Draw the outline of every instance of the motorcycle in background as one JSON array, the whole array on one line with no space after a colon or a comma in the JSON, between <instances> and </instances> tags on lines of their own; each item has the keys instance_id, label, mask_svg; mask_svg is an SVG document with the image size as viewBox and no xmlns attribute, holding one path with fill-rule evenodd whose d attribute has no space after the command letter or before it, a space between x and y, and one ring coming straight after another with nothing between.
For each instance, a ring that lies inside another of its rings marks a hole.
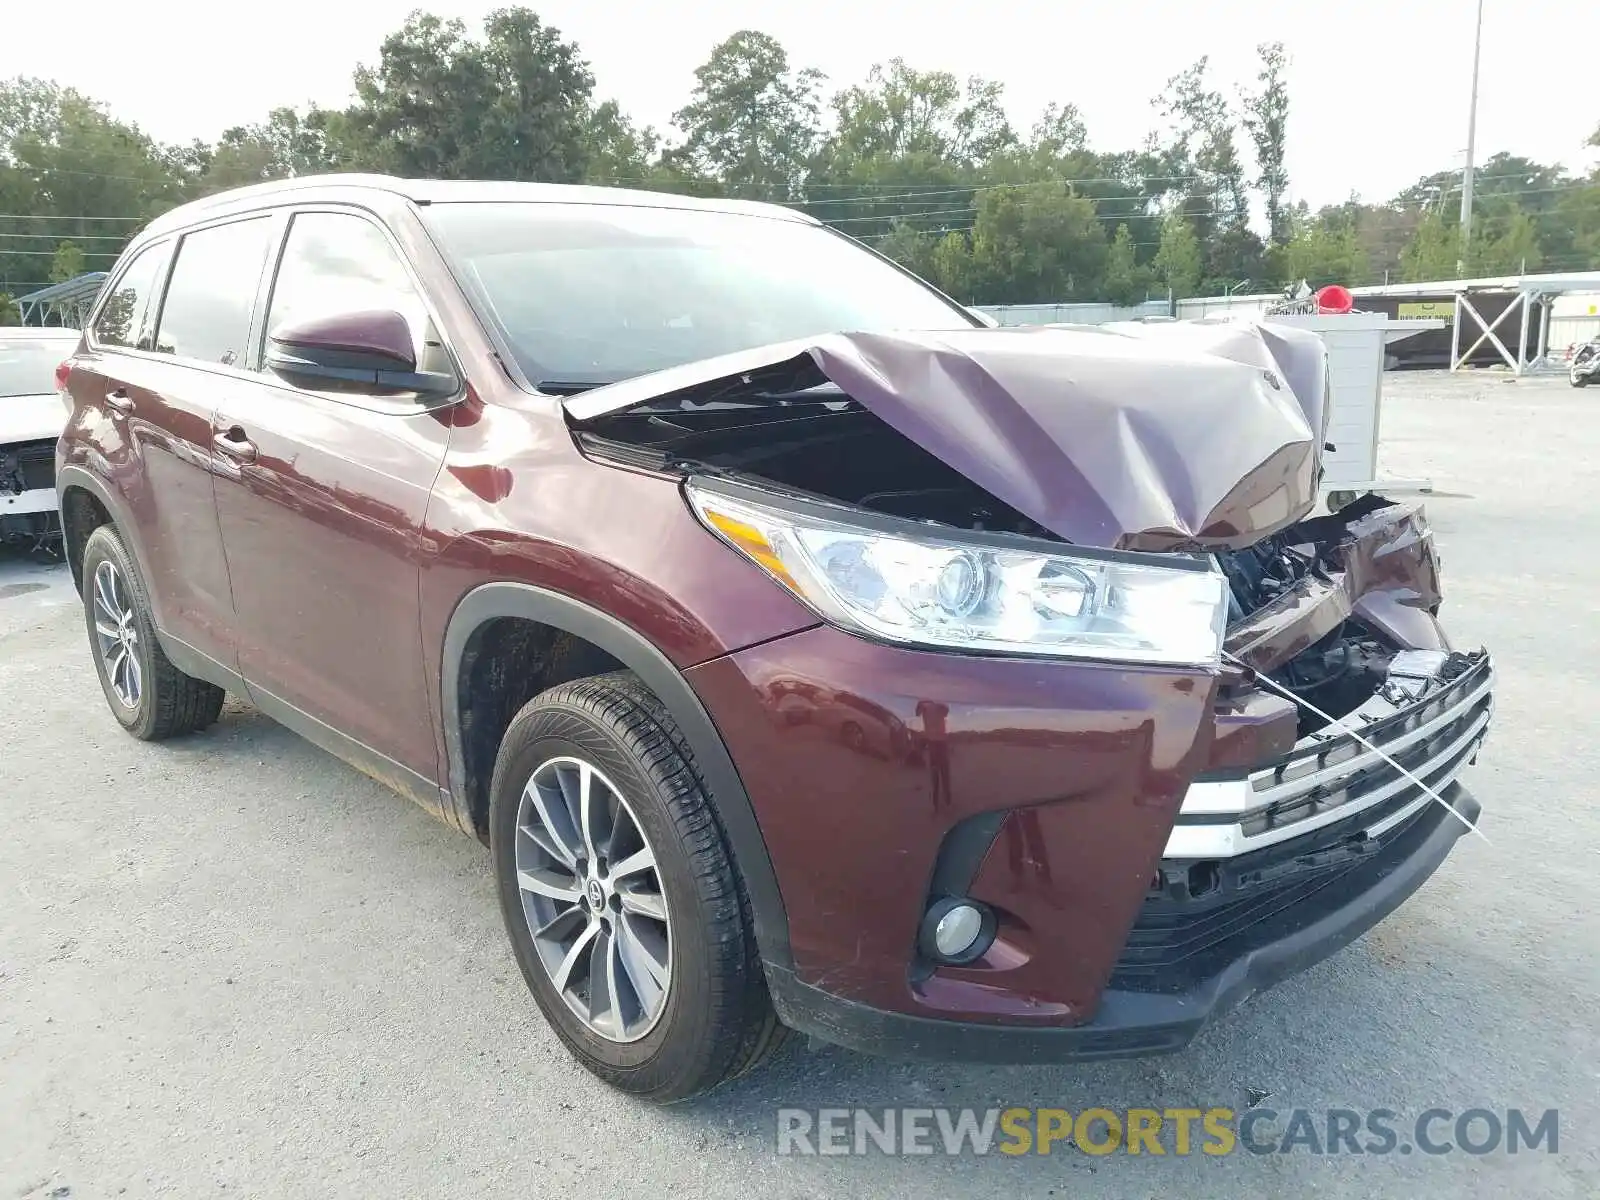
<instances>
[{"instance_id":1,"label":"motorcycle in background","mask_svg":"<svg viewBox=\"0 0 1600 1200\"><path fill-rule=\"evenodd\" d=\"M1573 352L1570 361L1569 378L1572 386L1580 388L1600 379L1600 340L1594 340L1577 345Z\"/></svg>"}]
</instances>

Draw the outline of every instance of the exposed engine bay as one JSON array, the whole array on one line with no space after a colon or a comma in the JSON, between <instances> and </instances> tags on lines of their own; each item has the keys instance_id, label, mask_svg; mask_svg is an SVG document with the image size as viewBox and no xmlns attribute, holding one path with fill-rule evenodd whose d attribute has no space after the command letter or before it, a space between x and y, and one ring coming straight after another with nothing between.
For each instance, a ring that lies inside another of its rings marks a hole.
<instances>
[{"instance_id":1,"label":"exposed engine bay","mask_svg":"<svg viewBox=\"0 0 1600 1200\"><path fill-rule=\"evenodd\" d=\"M899 433L830 384L804 390L741 396L739 400L635 410L607 418L602 431L580 434L580 443L603 454L641 460L661 469L718 474L770 485L888 515L968 529L996 531L1060 540Z\"/></svg>"},{"instance_id":2,"label":"exposed engine bay","mask_svg":"<svg viewBox=\"0 0 1600 1200\"><path fill-rule=\"evenodd\" d=\"M663 469L726 475L905 519L970 530L996 531L1062 541L894 430L837 389L825 386L692 405L630 411L607 419L603 431L579 433L580 442L593 452ZM1353 528L1398 506L1370 494L1336 515L1301 522L1242 549L1218 551L1214 556L1230 585L1232 629L1247 629L1250 618L1344 579ZM1398 644L1352 611L1278 664L1261 663L1272 679L1337 719L1353 711L1383 686ZM1324 722L1305 712L1301 733L1312 732Z\"/></svg>"},{"instance_id":3,"label":"exposed engine bay","mask_svg":"<svg viewBox=\"0 0 1600 1200\"><path fill-rule=\"evenodd\" d=\"M1315 507L1326 418L1327 354L1317 335L1298 329L1179 321L1169 325L841 333L744 351L564 395L568 420L579 432L658 451L656 459L689 460L856 504L869 494L878 505L910 501L914 512L931 502L948 516L997 517L997 529L1016 529L1014 516L992 510L991 500L1073 545L1132 551L1208 551L1244 547L1293 524ZM877 474L911 466L912 480ZM933 479L929 457L947 468Z\"/></svg>"},{"instance_id":4,"label":"exposed engine bay","mask_svg":"<svg viewBox=\"0 0 1600 1200\"><path fill-rule=\"evenodd\" d=\"M568 405L579 443L587 453L690 476L720 477L936 526L1020 535L1054 542L1211 557L1229 582L1228 656L1339 720L1382 689L1397 651L1439 644L1437 564L1421 511L1369 494L1331 515L1306 519L1315 498L1316 456L1326 419L1322 351L1275 330L1180 323L1118 334L1073 332L1058 344L984 331L958 342L843 334L797 353L791 345L749 364L709 363L589 393ZM1192 381L1215 370L1204 399L1191 400ZM1302 735L1326 722L1303 710Z\"/></svg>"}]
</instances>

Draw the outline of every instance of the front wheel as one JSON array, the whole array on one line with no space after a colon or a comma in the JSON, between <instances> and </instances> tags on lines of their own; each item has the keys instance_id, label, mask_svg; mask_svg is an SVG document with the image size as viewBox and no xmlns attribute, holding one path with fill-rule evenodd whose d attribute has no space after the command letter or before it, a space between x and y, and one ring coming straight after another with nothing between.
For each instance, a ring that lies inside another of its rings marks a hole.
<instances>
[{"instance_id":1,"label":"front wheel","mask_svg":"<svg viewBox=\"0 0 1600 1200\"><path fill-rule=\"evenodd\" d=\"M491 787L491 843L504 919L519 965L547 1020L580 1063L613 1086L655 1101L683 1100L747 1070L775 1045L780 1031L765 986L744 891L689 748L665 708L632 674L621 672L563 684L536 697L515 716L502 742Z\"/></svg>"}]
</instances>

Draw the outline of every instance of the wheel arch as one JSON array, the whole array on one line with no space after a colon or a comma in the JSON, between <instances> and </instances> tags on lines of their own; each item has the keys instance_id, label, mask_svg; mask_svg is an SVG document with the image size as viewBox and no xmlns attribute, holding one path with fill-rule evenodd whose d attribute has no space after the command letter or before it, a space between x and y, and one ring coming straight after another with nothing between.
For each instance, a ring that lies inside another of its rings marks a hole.
<instances>
[{"instance_id":1,"label":"wheel arch","mask_svg":"<svg viewBox=\"0 0 1600 1200\"><path fill-rule=\"evenodd\" d=\"M457 604L448 623L440 663L441 710L447 758L447 776L456 819L464 830L472 833L463 718L463 670L475 635L495 621L508 618L532 621L591 644L636 675L666 707L689 744L749 898L757 942L763 961L787 968L791 961L786 917L776 876L755 812L731 756L707 709L677 667L648 639L618 619L566 595L531 585L509 581L483 584L466 594Z\"/></svg>"},{"instance_id":2,"label":"wheel arch","mask_svg":"<svg viewBox=\"0 0 1600 1200\"><path fill-rule=\"evenodd\" d=\"M82 563L84 547L92 530L106 523L114 526L144 579L150 578L134 521L130 521L125 507L103 482L85 467L70 464L61 466L57 472L56 487L65 550L75 587L82 593Z\"/></svg>"}]
</instances>

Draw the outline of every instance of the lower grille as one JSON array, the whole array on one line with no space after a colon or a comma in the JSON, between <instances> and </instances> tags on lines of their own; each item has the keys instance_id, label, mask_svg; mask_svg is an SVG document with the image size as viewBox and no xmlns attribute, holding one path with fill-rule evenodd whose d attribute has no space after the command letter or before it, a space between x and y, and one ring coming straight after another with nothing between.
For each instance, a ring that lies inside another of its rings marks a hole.
<instances>
[{"instance_id":1,"label":"lower grille","mask_svg":"<svg viewBox=\"0 0 1600 1200\"><path fill-rule=\"evenodd\" d=\"M1362 814L1307 837L1231 859L1208 863L1163 861L1109 981L1111 987L1128 991L1175 993L1189 991L1256 947L1281 939L1360 894L1411 854L1443 822L1458 819L1430 800L1424 807L1406 814L1376 838L1365 835L1369 814Z\"/></svg>"}]
</instances>

